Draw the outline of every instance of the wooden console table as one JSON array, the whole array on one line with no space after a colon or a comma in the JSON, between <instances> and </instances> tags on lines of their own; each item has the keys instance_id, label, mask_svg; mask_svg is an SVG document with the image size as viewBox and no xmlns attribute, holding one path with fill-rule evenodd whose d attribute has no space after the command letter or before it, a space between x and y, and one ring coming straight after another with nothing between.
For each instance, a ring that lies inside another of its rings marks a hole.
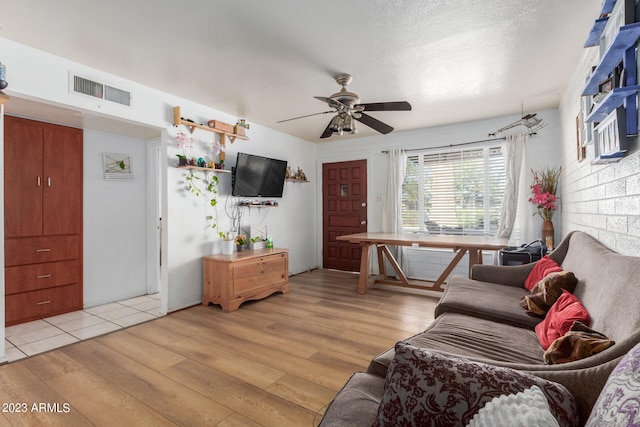
<instances>
[{"instance_id":1,"label":"wooden console table","mask_svg":"<svg viewBox=\"0 0 640 427\"><path fill-rule=\"evenodd\" d=\"M358 290L359 294L365 294L368 285L375 283L439 291L443 290L441 286L445 280L466 253L469 252L469 272L473 264L482 264L482 250L499 250L507 246L507 239L482 236L435 235L421 234L403 234L366 232L340 236L336 239L361 244L361 253L360 274ZM387 245L406 246L452 249L456 252L454 258L435 282L432 287L421 286L410 282L389 250ZM375 246L377 248L379 271L380 275L369 277L370 250ZM394 281L386 275L384 259L385 255L400 279Z\"/></svg>"},{"instance_id":2,"label":"wooden console table","mask_svg":"<svg viewBox=\"0 0 640 427\"><path fill-rule=\"evenodd\" d=\"M236 311L244 301L262 299L276 292L288 293L290 289L288 278L288 249L259 249L239 252L229 255L213 255L203 257L203 293L202 304L207 305L211 303L221 305L224 312Z\"/></svg>"}]
</instances>

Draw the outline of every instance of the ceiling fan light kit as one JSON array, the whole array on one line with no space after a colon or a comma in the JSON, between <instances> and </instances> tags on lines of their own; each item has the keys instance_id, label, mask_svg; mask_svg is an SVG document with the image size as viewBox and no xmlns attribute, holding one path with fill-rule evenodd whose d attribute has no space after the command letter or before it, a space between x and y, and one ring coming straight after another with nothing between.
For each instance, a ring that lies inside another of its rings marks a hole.
<instances>
[{"instance_id":1,"label":"ceiling fan light kit","mask_svg":"<svg viewBox=\"0 0 640 427\"><path fill-rule=\"evenodd\" d=\"M371 103L360 103L360 99L358 95L347 90L346 87L352 80L352 76L342 72L334 77L337 83L342 86L341 90L333 94L329 97L324 97L316 96L315 98L329 105L333 110L312 114L297 117L280 121L278 123L299 119L316 115L329 113L333 112L337 113L330 121L320 138L326 138L334 134L342 135L346 132L352 134L357 134L357 129L354 119L383 134L387 134L393 130L392 127L364 113L364 111L411 111L411 105L406 101Z\"/></svg>"}]
</instances>

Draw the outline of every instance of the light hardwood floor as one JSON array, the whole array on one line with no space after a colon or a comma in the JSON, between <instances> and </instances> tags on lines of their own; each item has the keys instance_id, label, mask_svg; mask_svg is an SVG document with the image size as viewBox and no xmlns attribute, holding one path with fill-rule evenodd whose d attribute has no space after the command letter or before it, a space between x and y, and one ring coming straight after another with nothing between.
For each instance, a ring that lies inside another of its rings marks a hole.
<instances>
[{"instance_id":1,"label":"light hardwood floor","mask_svg":"<svg viewBox=\"0 0 640 427\"><path fill-rule=\"evenodd\" d=\"M237 312L223 313L219 306L195 306L152 321L8 364L0 367L0 425L121 426L290 426L316 426L327 405L353 372L365 370L370 359L402 339L421 331L433 320L433 311L438 299L380 289L371 289L365 296L357 293L358 275L321 269L291 277L291 291L288 295L277 294L260 301L244 303Z\"/></svg>"}]
</instances>

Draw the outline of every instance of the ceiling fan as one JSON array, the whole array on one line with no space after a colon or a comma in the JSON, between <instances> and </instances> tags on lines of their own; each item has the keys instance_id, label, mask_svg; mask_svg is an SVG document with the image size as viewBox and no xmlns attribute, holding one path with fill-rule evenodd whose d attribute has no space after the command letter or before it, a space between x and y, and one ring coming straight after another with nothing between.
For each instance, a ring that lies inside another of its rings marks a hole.
<instances>
[{"instance_id":1,"label":"ceiling fan","mask_svg":"<svg viewBox=\"0 0 640 427\"><path fill-rule=\"evenodd\" d=\"M360 99L357 94L348 91L346 87L352 80L352 76L348 74L342 73L335 76L336 82L343 87L339 92L333 94L329 97L325 97L315 96L315 98L328 104L333 110L301 116L276 122L280 123L321 114L336 113L320 137L325 139L335 133L341 135L345 132L353 134L357 133L357 131L354 120L364 124L383 134L389 134L394 128L365 113L365 111L411 111L411 106L407 101L391 102L367 103L360 103Z\"/></svg>"}]
</instances>

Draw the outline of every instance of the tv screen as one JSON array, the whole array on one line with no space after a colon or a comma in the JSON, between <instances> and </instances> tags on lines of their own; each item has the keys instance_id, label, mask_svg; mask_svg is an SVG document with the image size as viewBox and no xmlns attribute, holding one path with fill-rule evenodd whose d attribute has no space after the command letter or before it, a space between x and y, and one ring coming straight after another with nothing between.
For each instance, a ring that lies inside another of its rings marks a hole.
<instances>
[{"instance_id":1,"label":"tv screen","mask_svg":"<svg viewBox=\"0 0 640 427\"><path fill-rule=\"evenodd\" d=\"M245 197L269 197L278 198L282 197L287 165L286 161L274 159L243 153L238 153L236 165L233 176L232 196Z\"/></svg>"}]
</instances>

